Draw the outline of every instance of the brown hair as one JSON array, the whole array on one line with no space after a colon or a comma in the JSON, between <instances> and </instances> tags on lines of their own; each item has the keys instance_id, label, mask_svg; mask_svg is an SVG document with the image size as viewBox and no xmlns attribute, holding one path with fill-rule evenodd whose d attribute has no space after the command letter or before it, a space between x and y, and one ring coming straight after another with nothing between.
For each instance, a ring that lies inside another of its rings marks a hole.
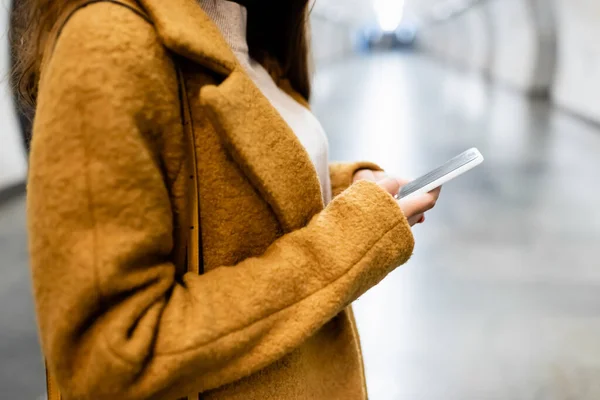
<instances>
[{"instance_id":1,"label":"brown hair","mask_svg":"<svg viewBox=\"0 0 600 400\"><path fill-rule=\"evenodd\" d=\"M311 91L309 67L309 45L307 35L307 30L309 10L309 0L268 1L264 0L252 1L244 0L248 3L248 19L247 38L251 57L260 62L265 64L269 58L274 58L281 69L281 75L290 81L292 87L309 101ZM239 1L242 5L245 1Z\"/></svg>"},{"instance_id":2,"label":"brown hair","mask_svg":"<svg viewBox=\"0 0 600 400\"><path fill-rule=\"evenodd\" d=\"M12 63L11 79L19 97L19 102L29 116L33 112L37 95L37 88L43 51L51 30L66 6L67 1L53 0L13 0L13 9L11 14L10 43Z\"/></svg>"},{"instance_id":3,"label":"brown hair","mask_svg":"<svg viewBox=\"0 0 600 400\"><path fill-rule=\"evenodd\" d=\"M293 88L308 100L310 96L310 85L307 28L308 0L266 1L240 0L248 9L248 40L251 56L259 62L266 64L273 60L277 62L281 76L289 80ZM13 60L12 79L18 93L21 106L31 115L35 107L42 55L51 31L71 1L67 0L13 0L14 7L11 30L11 48Z\"/></svg>"}]
</instances>

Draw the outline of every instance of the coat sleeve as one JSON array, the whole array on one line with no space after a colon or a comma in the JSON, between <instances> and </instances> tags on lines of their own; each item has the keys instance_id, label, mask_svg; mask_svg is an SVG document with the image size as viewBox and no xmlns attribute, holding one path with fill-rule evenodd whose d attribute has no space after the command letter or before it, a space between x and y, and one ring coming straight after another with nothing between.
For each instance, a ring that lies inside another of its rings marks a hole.
<instances>
[{"instance_id":1,"label":"coat sleeve","mask_svg":"<svg viewBox=\"0 0 600 400\"><path fill-rule=\"evenodd\" d=\"M382 171L381 167L373 163L361 161L362 162L352 162L348 163L340 162L336 162L330 163L329 167L332 190L333 197L335 197L352 185L354 175L358 170L367 169L375 171Z\"/></svg>"},{"instance_id":2,"label":"coat sleeve","mask_svg":"<svg viewBox=\"0 0 600 400\"><path fill-rule=\"evenodd\" d=\"M164 50L145 21L119 7L99 3L78 12L65 28L42 77L32 150L28 194L28 221L34 294L42 345L50 370L66 398L103 400L172 399L189 393L220 387L262 369L294 349L340 311L410 257L414 243L409 225L393 198L371 182L360 182L342 193L304 228L280 237L261 256L212 270L201 276L189 274L177 279L171 258L173 222L171 204L158 151L163 120L177 119L178 107L167 94L176 83L172 65L163 65Z\"/></svg>"}]
</instances>

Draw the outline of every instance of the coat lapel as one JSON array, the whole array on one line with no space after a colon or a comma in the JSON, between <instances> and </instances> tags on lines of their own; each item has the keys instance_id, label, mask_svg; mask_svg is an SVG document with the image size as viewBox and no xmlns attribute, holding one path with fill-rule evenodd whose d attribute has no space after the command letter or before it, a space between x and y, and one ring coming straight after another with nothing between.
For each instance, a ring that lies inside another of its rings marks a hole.
<instances>
[{"instance_id":1,"label":"coat lapel","mask_svg":"<svg viewBox=\"0 0 600 400\"><path fill-rule=\"evenodd\" d=\"M245 72L237 70L218 86L205 86L201 92L201 99L235 160L241 167L249 179L271 206L286 232L305 226L309 219L323 208L321 189L314 166L304 148L295 135L265 97L260 92Z\"/></svg>"},{"instance_id":2,"label":"coat lapel","mask_svg":"<svg viewBox=\"0 0 600 400\"><path fill-rule=\"evenodd\" d=\"M176 53L190 59L222 75L224 80L218 85L207 85L200 91L201 101L232 156L258 191L271 206L283 228L287 232L303 227L311 217L323 208L321 189L315 169L306 151L293 132L239 64L217 27L202 10L196 0L138 0L153 21L164 45Z\"/></svg>"}]
</instances>

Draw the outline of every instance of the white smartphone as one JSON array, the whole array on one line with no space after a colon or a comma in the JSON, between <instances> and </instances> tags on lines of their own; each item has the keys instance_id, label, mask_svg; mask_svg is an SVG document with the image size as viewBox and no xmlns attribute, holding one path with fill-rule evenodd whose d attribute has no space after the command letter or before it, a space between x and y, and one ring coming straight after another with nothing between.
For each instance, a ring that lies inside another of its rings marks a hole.
<instances>
[{"instance_id":1,"label":"white smartphone","mask_svg":"<svg viewBox=\"0 0 600 400\"><path fill-rule=\"evenodd\" d=\"M410 182L401 188L400 192L396 195L396 199L400 199L419 194L426 193L433 190L470 170L480 164L485 160L477 148L472 148L448 161L443 165L420 177Z\"/></svg>"}]
</instances>

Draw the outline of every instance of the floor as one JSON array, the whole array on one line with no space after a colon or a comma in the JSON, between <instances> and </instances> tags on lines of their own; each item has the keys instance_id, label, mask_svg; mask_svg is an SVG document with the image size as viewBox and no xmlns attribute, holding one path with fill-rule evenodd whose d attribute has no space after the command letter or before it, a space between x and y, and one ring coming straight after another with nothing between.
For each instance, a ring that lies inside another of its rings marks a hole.
<instances>
[{"instance_id":1,"label":"floor","mask_svg":"<svg viewBox=\"0 0 600 400\"><path fill-rule=\"evenodd\" d=\"M389 54L355 59L321 68L315 83L313 106L330 136L332 158L341 160L370 159L401 176L415 177L469 147L478 147L487 159L483 165L445 186L437 208L428 215L427 223L414 229L417 243L413 259L356 302L371 400L592 400L600 399L600 209L596 205L600 190L593 184L600 169L600 129L551 108L548 104L528 102L509 89L492 89L477 77L449 69L417 55ZM22 197L0 207L0 399L36 399L43 391L43 372L39 356L31 298L24 229L24 205Z\"/></svg>"},{"instance_id":2,"label":"floor","mask_svg":"<svg viewBox=\"0 0 600 400\"><path fill-rule=\"evenodd\" d=\"M355 303L363 345L369 391L371 400L585 400L600 399L600 210L597 198L600 192L595 183L600 169L600 130L541 103L529 103L509 89L491 89L479 78L447 68L415 55L397 54L355 60L326 68L317 77L314 108L330 136L333 159L372 159L399 176L416 177L469 147L478 147L487 159L481 166L445 186L437 208L429 214L425 224L414 229L417 245L412 260Z\"/></svg>"},{"instance_id":3,"label":"floor","mask_svg":"<svg viewBox=\"0 0 600 400\"><path fill-rule=\"evenodd\" d=\"M25 207L23 198L19 198L0 206L0 400L35 400L45 391L44 372L39 350L31 292L27 255L25 227Z\"/></svg>"}]
</instances>

